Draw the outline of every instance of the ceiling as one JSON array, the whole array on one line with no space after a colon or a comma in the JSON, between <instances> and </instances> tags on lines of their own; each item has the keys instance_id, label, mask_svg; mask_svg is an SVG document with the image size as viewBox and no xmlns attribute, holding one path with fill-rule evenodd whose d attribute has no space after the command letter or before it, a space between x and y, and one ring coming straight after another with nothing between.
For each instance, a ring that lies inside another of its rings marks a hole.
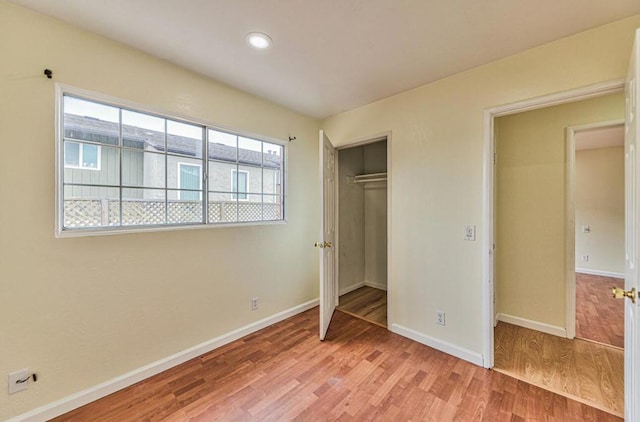
<instances>
[{"instance_id":1,"label":"ceiling","mask_svg":"<svg viewBox=\"0 0 640 422\"><path fill-rule=\"evenodd\" d=\"M322 118L393 95L556 39L635 14L640 12L640 0L630 0L315 0L11 0L16 3L103 35L310 116ZM266 32L273 40L273 46L266 51L254 51L245 42L246 34L254 31Z\"/></svg>"},{"instance_id":2,"label":"ceiling","mask_svg":"<svg viewBox=\"0 0 640 422\"><path fill-rule=\"evenodd\" d=\"M576 132L575 136L576 150L582 150L602 148L622 146L624 145L624 124L610 126L592 129Z\"/></svg>"}]
</instances>

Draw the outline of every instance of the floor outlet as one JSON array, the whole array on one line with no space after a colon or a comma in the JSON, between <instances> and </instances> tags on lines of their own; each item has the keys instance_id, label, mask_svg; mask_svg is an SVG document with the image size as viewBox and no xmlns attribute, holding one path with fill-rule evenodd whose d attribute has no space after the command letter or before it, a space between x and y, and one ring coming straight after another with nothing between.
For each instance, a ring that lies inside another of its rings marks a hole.
<instances>
[{"instance_id":1,"label":"floor outlet","mask_svg":"<svg viewBox=\"0 0 640 422\"><path fill-rule=\"evenodd\" d=\"M254 311L258 309L258 299L259 298L255 297L251 299L251 310Z\"/></svg>"},{"instance_id":2,"label":"floor outlet","mask_svg":"<svg viewBox=\"0 0 640 422\"><path fill-rule=\"evenodd\" d=\"M8 393L12 394L28 389L30 376L28 369L22 369L22 370L10 373L8 377Z\"/></svg>"},{"instance_id":3,"label":"floor outlet","mask_svg":"<svg viewBox=\"0 0 640 422\"><path fill-rule=\"evenodd\" d=\"M445 312L441 311L436 311L436 324L444 326L445 324Z\"/></svg>"}]
</instances>

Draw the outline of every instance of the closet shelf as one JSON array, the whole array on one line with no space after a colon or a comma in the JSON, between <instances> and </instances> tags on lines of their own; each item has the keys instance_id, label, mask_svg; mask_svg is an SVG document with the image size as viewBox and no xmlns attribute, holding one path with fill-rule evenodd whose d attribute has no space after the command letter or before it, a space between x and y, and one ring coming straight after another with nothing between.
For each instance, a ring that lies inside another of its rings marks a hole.
<instances>
[{"instance_id":1,"label":"closet shelf","mask_svg":"<svg viewBox=\"0 0 640 422\"><path fill-rule=\"evenodd\" d=\"M356 175L354 178L354 183L364 183L377 182L386 181L387 179L387 173L374 173L370 174Z\"/></svg>"}]
</instances>

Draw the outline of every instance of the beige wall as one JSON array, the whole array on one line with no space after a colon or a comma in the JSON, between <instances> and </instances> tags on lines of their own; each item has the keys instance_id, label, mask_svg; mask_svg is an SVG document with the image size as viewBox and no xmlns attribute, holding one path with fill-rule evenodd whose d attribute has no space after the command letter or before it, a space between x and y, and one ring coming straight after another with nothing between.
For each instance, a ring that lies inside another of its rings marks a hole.
<instances>
[{"instance_id":1,"label":"beige wall","mask_svg":"<svg viewBox=\"0 0 640 422\"><path fill-rule=\"evenodd\" d=\"M482 351L482 301L483 269L482 243L487 238L482 229L483 206L483 113L487 108L609 80L625 76L635 28L640 26L640 15L556 41L492 63L326 119L322 126L337 145L392 130L390 199L391 203L391 271L389 283L392 287L390 320L434 341L440 341L478 356ZM463 241L464 225L478 226L477 242ZM447 326L442 327L435 324L435 310L445 310Z\"/></svg>"},{"instance_id":2,"label":"beige wall","mask_svg":"<svg viewBox=\"0 0 640 422\"><path fill-rule=\"evenodd\" d=\"M566 127L581 125L624 118L624 97L622 93L498 118L495 123L497 164L496 171L496 257L495 264L496 312L566 329L566 244L567 238L566 215Z\"/></svg>"},{"instance_id":3,"label":"beige wall","mask_svg":"<svg viewBox=\"0 0 640 422\"><path fill-rule=\"evenodd\" d=\"M0 141L3 147L0 156L0 313L0 378L6 381L0 392L0 421L100 383L250 323L318 297L318 256L312 245L319 222L317 144L318 122L116 43L0 0ZM231 128L286 140L290 134L298 138L288 145L288 171L287 224L75 238L54 239L54 86L56 82L110 95ZM7 373L27 366L41 376L27 391L8 396L6 386ZM250 297L260 297L260 310L250 311ZM53 70L53 80L43 77L45 67Z\"/></svg>"},{"instance_id":4,"label":"beige wall","mask_svg":"<svg viewBox=\"0 0 640 422\"><path fill-rule=\"evenodd\" d=\"M620 146L576 151L575 218L576 229L575 254L576 268L602 272L624 274L624 148ZM585 233L581 230L584 225L590 226L590 232ZM589 262L581 261L584 255L589 255Z\"/></svg>"}]
</instances>

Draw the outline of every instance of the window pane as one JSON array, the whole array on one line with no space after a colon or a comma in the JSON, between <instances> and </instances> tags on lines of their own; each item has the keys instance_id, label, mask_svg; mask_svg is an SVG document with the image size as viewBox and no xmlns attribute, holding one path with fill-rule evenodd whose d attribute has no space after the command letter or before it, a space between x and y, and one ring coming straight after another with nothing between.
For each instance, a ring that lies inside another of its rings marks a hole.
<instances>
[{"instance_id":1,"label":"window pane","mask_svg":"<svg viewBox=\"0 0 640 422\"><path fill-rule=\"evenodd\" d=\"M64 110L64 134L65 138L84 140L111 145L119 145L119 108L83 100L65 95L63 104Z\"/></svg>"},{"instance_id":2,"label":"window pane","mask_svg":"<svg viewBox=\"0 0 640 422\"><path fill-rule=\"evenodd\" d=\"M274 195L263 195L263 220L268 221L283 220L283 211L282 196Z\"/></svg>"},{"instance_id":3,"label":"window pane","mask_svg":"<svg viewBox=\"0 0 640 422\"><path fill-rule=\"evenodd\" d=\"M239 165L240 177L240 188L239 192L244 192L255 193L259 194L262 193L262 168L260 167L247 166ZM244 190L243 187L243 182L244 184Z\"/></svg>"},{"instance_id":4,"label":"window pane","mask_svg":"<svg viewBox=\"0 0 640 422\"><path fill-rule=\"evenodd\" d=\"M233 188L234 174L237 168L236 164L227 163L215 161L209 161L208 168L209 191L226 192L232 192Z\"/></svg>"},{"instance_id":5,"label":"window pane","mask_svg":"<svg viewBox=\"0 0 640 422\"><path fill-rule=\"evenodd\" d=\"M196 192L179 190L170 190L168 193L168 224L191 223L203 223L203 200L200 192Z\"/></svg>"},{"instance_id":6,"label":"window pane","mask_svg":"<svg viewBox=\"0 0 640 422\"><path fill-rule=\"evenodd\" d=\"M264 142L263 145L264 156L263 154L264 162L264 167L267 168L283 170L284 156L284 147L273 143Z\"/></svg>"},{"instance_id":7,"label":"window pane","mask_svg":"<svg viewBox=\"0 0 640 422\"><path fill-rule=\"evenodd\" d=\"M202 171L201 169L202 161L197 159L190 159L185 157L171 156L167 156L167 178L168 188L173 189L194 189L198 190L202 188ZM188 180L182 180L185 176Z\"/></svg>"},{"instance_id":8,"label":"window pane","mask_svg":"<svg viewBox=\"0 0 640 422\"><path fill-rule=\"evenodd\" d=\"M122 128L123 144L125 147L165 152L165 119L150 115L127 110L122 110Z\"/></svg>"},{"instance_id":9,"label":"window pane","mask_svg":"<svg viewBox=\"0 0 640 422\"><path fill-rule=\"evenodd\" d=\"M167 153L184 155L186 156L202 158L203 140L202 142L203 131L202 127L174 121L170 120L167 120Z\"/></svg>"},{"instance_id":10,"label":"window pane","mask_svg":"<svg viewBox=\"0 0 640 422\"><path fill-rule=\"evenodd\" d=\"M63 208L64 220L63 224L64 228L75 228L98 227L112 226L119 225L119 188L94 187L71 185L65 185L63 192Z\"/></svg>"},{"instance_id":11,"label":"window pane","mask_svg":"<svg viewBox=\"0 0 640 422\"><path fill-rule=\"evenodd\" d=\"M277 195L282 193L283 173L277 170L265 168L263 178L263 192L266 194L275 194Z\"/></svg>"},{"instance_id":12,"label":"window pane","mask_svg":"<svg viewBox=\"0 0 640 422\"><path fill-rule=\"evenodd\" d=\"M122 150L122 177L124 186L146 187L165 188L165 155L163 154L129 150Z\"/></svg>"},{"instance_id":13,"label":"window pane","mask_svg":"<svg viewBox=\"0 0 640 422\"><path fill-rule=\"evenodd\" d=\"M250 164L258 166L262 166L262 142L247 138L242 137L238 137L238 159L239 163L244 164Z\"/></svg>"},{"instance_id":14,"label":"window pane","mask_svg":"<svg viewBox=\"0 0 640 422\"><path fill-rule=\"evenodd\" d=\"M132 188L122 188L122 225L152 225L165 224L165 207L164 190Z\"/></svg>"},{"instance_id":15,"label":"window pane","mask_svg":"<svg viewBox=\"0 0 640 422\"><path fill-rule=\"evenodd\" d=\"M247 192L248 172L244 171L240 171L232 170L232 191L234 192L233 199L247 200Z\"/></svg>"},{"instance_id":16,"label":"window pane","mask_svg":"<svg viewBox=\"0 0 640 422\"><path fill-rule=\"evenodd\" d=\"M209 193L208 214L208 219L209 223L220 223L237 222L237 200L232 198L232 194L228 193Z\"/></svg>"},{"instance_id":17,"label":"window pane","mask_svg":"<svg viewBox=\"0 0 640 422\"><path fill-rule=\"evenodd\" d=\"M80 144L74 142L70 142L64 141L64 160L65 166L80 167Z\"/></svg>"},{"instance_id":18,"label":"window pane","mask_svg":"<svg viewBox=\"0 0 640 422\"><path fill-rule=\"evenodd\" d=\"M85 158L85 150L94 148L98 150L99 163L97 168L88 167L82 168L79 166L69 167L65 166L64 171L64 183L100 185L119 185L119 152L118 148L65 142L65 161L67 161L67 152L74 144L77 148L73 147L77 152L82 151L82 163L89 163Z\"/></svg>"},{"instance_id":19,"label":"window pane","mask_svg":"<svg viewBox=\"0 0 640 422\"><path fill-rule=\"evenodd\" d=\"M90 144L82 144L82 168L91 169L99 169L100 165L99 159L100 151L100 147L96 145Z\"/></svg>"},{"instance_id":20,"label":"window pane","mask_svg":"<svg viewBox=\"0 0 640 422\"><path fill-rule=\"evenodd\" d=\"M210 129L208 130L209 152L209 159L215 160L219 160L227 162L237 162L237 137L238 136Z\"/></svg>"},{"instance_id":21,"label":"window pane","mask_svg":"<svg viewBox=\"0 0 640 422\"><path fill-rule=\"evenodd\" d=\"M244 194L244 201L240 200L238 204L238 221L262 221L262 208L261 195L248 195ZM241 193L237 195L242 196Z\"/></svg>"}]
</instances>

